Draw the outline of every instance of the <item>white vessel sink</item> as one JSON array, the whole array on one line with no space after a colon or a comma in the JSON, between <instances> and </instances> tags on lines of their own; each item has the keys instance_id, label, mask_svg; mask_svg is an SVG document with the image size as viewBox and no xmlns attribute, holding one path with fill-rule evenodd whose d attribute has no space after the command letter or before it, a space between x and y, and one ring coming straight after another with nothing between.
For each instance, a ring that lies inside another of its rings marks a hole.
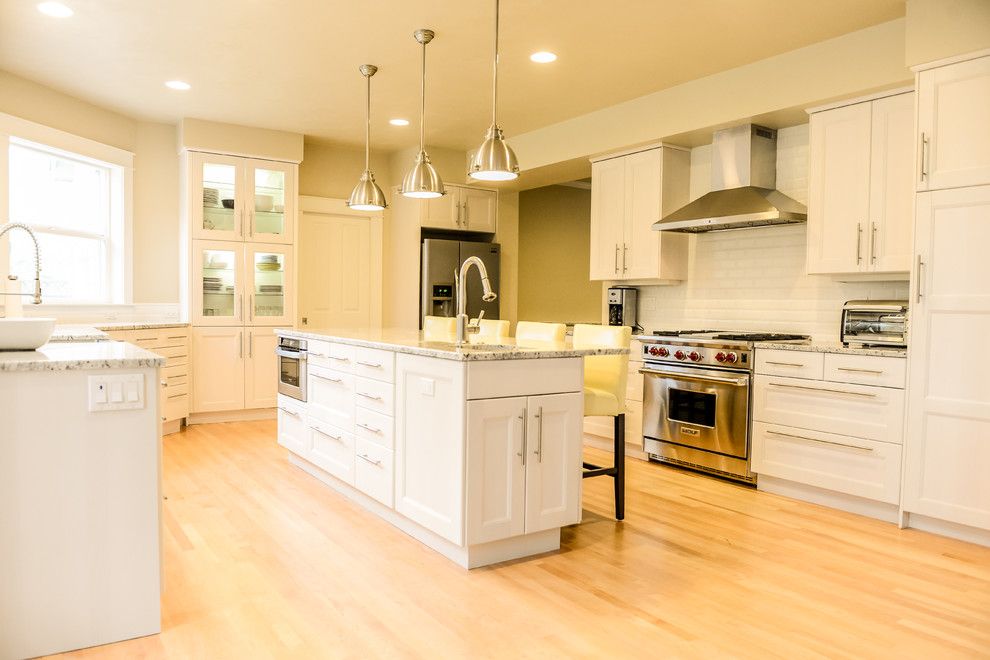
<instances>
[{"instance_id":1,"label":"white vessel sink","mask_svg":"<svg viewBox=\"0 0 990 660\"><path fill-rule=\"evenodd\" d=\"M0 350L35 350L47 342L52 334L56 320L55 318L0 318Z\"/></svg>"}]
</instances>

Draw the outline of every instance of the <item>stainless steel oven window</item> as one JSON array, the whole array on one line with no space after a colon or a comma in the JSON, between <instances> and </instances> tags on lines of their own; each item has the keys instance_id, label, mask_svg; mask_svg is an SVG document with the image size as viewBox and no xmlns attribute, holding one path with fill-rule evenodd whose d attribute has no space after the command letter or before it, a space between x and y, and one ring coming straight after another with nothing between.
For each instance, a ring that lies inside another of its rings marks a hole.
<instances>
[{"instance_id":1,"label":"stainless steel oven window","mask_svg":"<svg viewBox=\"0 0 990 660\"><path fill-rule=\"evenodd\" d=\"M300 361L298 357L288 357L279 355L280 367L280 381L285 384L294 387L300 387Z\"/></svg>"},{"instance_id":2,"label":"stainless steel oven window","mask_svg":"<svg viewBox=\"0 0 990 660\"><path fill-rule=\"evenodd\" d=\"M716 428L716 414L718 403L718 395L713 392L701 392L673 387L669 387L668 392L667 418L671 421L712 429Z\"/></svg>"}]
</instances>

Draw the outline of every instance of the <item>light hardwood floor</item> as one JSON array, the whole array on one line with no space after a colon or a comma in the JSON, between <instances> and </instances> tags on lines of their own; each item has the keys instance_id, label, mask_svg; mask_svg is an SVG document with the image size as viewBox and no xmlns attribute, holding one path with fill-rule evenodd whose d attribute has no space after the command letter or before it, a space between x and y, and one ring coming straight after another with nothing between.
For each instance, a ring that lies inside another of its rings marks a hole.
<instances>
[{"instance_id":1,"label":"light hardwood floor","mask_svg":"<svg viewBox=\"0 0 990 660\"><path fill-rule=\"evenodd\" d=\"M564 530L561 552L466 572L287 463L285 451L274 443L274 421L202 425L165 439L165 588L162 634L71 654L78 657L147 658L588 657L894 657L938 658L990 656L990 550L667 468L630 459L626 521L618 524L612 517L611 479L584 480L584 523ZM587 457L607 463L610 457L588 448Z\"/></svg>"}]
</instances>

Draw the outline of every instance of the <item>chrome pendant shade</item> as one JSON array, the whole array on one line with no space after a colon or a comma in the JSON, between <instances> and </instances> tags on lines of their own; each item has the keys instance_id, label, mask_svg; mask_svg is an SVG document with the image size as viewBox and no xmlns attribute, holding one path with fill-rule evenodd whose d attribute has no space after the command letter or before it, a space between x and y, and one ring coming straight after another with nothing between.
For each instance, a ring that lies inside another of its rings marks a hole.
<instances>
[{"instance_id":1,"label":"chrome pendant shade","mask_svg":"<svg viewBox=\"0 0 990 660\"><path fill-rule=\"evenodd\" d=\"M426 46L435 36L434 31L427 29L420 29L414 32L414 37L422 46L421 110L420 133L420 149L413 166L406 174L401 185L400 191L403 196L414 198L436 198L446 194L442 180L433 165L425 149L425 95L426 73Z\"/></svg>"},{"instance_id":2,"label":"chrome pendant shade","mask_svg":"<svg viewBox=\"0 0 990 660\"><path fill-rule=\"evenodd\" d=\"M383 192L375 181L374 175L370 168L370 79L378 70L376 65L365 64L358 68L367 81L366 109L366 132L365 169L356 185L352 191L346 205L352 209L362 211L382 211L388 206Z\"/></svg>"},{"instance_id":3,"label":"chrome pendant shade","mask_svg":"<svg viewBox=\"0 0 990 660\"><path fill-rule=\"evenodd\" d=\"M486 138L474 155L468 174L473 179L489 181L503 181L518 178L519 168L518 161L511 147L505 142L503 133L497 124L497 87L498 63L499 7L499 0L495 0L495 29L492 94L492 123L486 134Z\"/></svg>"}]
</instances>

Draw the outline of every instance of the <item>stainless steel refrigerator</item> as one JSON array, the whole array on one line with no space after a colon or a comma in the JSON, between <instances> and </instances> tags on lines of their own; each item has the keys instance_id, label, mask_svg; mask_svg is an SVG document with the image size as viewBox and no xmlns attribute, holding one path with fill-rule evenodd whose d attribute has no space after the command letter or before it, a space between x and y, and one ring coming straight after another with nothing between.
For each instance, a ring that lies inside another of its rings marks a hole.
<instances>
[{"instance_id":1,"label":"stainless steel refrigerator","mask_svg":"<svg viewBox=\"0 0 990 660\"><path fill-rule=\"evenodd\" d=\"M455 273L469 256L478 256L485 265L493 288L499 295L500 269L500 245L496 243L475 242L435 239L423 239L422 254L420 328L424 315L456 317ZM467 313L470 318L476 318L483 309L485 319L500 319L499 298L491 302L483 302L481 282L476 269L472 268L467 277Z\"/></svg>"}]
</instances>

